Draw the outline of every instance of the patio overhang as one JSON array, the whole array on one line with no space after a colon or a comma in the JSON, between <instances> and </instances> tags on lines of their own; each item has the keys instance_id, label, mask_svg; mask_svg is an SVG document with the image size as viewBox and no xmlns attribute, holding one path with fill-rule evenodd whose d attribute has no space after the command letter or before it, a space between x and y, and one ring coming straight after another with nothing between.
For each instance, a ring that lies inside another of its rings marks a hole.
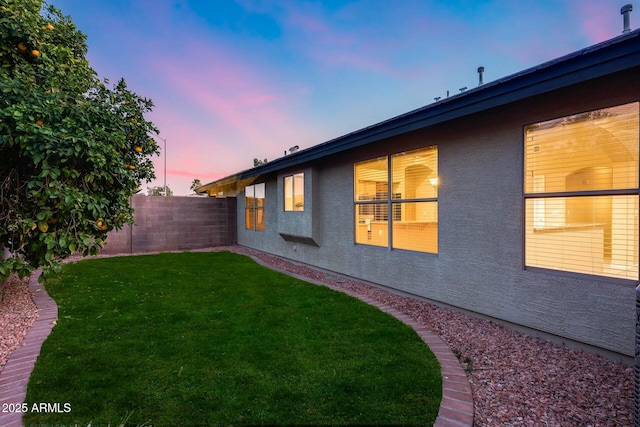
<instances>
[{"instance_id":1,"label":"patio overhang","mask_svg":"<svg viewBox=\"0 0 640 427\"><path fill-rule=\"evenodd\" d=\"M201 194L206 194L210 197L216 197L220 198L227 197L236 197L247 185L251 185L251 183L257 179L259 175L243 177L244 171L236 174L229 176L223 178L204 185L195 189L195 192Z\"/></svg>"}]
</instances>

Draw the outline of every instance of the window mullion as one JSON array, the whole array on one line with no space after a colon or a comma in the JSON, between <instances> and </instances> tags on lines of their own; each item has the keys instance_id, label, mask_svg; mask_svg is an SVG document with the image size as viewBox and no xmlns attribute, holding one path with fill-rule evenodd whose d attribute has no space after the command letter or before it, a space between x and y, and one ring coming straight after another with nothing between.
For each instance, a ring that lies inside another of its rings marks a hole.
<instances>
[{"instance_id":1,"label":"window mullion","mask_svg":"<svg viewBox=\"0 0 640 427\"><path fill-rule=\"evenodd\" d=\"M439 198L410 198L406 199L402 198L400 199L392 199L393 204L394 203L399 203L418 202L437 202Z\"/></svg>"},{"instance_id":2,"label":"window mullion","mask_svg":"<svg viewBox=\"0 0 640 427\"><path fill-rule=\"evenodd\" d=\"M258 221L257 208L255 205L252 210L254 219L253 226L254 231L257 231L258 227Z\"/></svg>"},{"instance_id":3,"label":"window mullion","mask_svg":"<svg viewBox=\"0 0 640 427\"><path fill-rule=\"evenodd\" d=\"M638 194L638 189L631 188L629 189L598 190L560 192L528 193L523 194L525 198L550 198L573 197L602 196L629 195Z\"/></svg>"}]
</instances>

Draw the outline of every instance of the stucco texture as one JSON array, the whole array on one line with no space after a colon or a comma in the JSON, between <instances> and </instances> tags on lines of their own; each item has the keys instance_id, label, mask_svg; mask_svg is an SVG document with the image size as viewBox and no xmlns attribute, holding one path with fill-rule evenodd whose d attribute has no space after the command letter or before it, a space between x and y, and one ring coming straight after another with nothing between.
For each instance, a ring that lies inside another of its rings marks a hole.
<instances>
[{"instance_id":1,"label":"stucco texture","mask_svg":"<svg viewBox=\"0 0 640 427\"><path fill-rule=\"evenodd\" d=\"M497 108L376 142L291 170L282 170L281 174L311 171L313 177L305 193L305 204L313 208L298 222L313 238L314 244L285 240L278 231L291 226L281 207L278 182L280 175L263 176L258 179L266 182L266 231L245 230L243 223L238 223L238 243L253 248L392 288L550 335L628 356L634 355L635 321L635 283L536 269L526 269L524 263L523 127L531 123L639 100L640 82L634 73L626 72L601 80L535 96L526 101ZM354 244L354 162L437 144L439 164L438 221L438 254L431 254ZM238 217L243 219L244 201L241 193L238 199Z\"/></svg>"}]
</instances>

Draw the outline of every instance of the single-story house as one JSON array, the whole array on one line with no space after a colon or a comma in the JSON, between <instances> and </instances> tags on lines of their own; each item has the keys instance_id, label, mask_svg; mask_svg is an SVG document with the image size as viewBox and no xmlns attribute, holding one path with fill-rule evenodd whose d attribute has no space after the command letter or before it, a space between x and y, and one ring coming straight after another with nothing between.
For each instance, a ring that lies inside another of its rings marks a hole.
<instances>
[{"instance_id":1,"label":"single-story house","mask_svg":"<svg viewBox=\"0 0 640 427\"><path fill-rule=\"evenodd\" d=\"M638 243L640 70L640 31L634 30L607 41L433 103L385 121L202 186L197 191L219 197L237 197L237 244L370 282L499 321L531 333L589 347L613 357L629 360L635 355L636 289L639 280Z\"/></svg>"}]
</instances>

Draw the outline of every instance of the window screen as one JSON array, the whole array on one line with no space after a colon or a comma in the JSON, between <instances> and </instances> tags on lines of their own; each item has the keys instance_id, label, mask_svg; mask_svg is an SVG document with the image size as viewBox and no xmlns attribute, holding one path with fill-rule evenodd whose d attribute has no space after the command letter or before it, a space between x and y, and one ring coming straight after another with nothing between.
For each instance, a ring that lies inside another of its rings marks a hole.
<instances>
[{"instance_id":1,"label":"window screen","mask_svg":"<svg viewBox=\"0 0 640 427\"><path fill-rule=\"evenodd\" d=\"M638 173L639 129L638 122L639 102L624 105L533 124L525 128L525 172L524 181L526 217L525 225L526 231L525 261L527 266L538 267L633 280L638 280Z\"/></svg>"}]
</instances>

